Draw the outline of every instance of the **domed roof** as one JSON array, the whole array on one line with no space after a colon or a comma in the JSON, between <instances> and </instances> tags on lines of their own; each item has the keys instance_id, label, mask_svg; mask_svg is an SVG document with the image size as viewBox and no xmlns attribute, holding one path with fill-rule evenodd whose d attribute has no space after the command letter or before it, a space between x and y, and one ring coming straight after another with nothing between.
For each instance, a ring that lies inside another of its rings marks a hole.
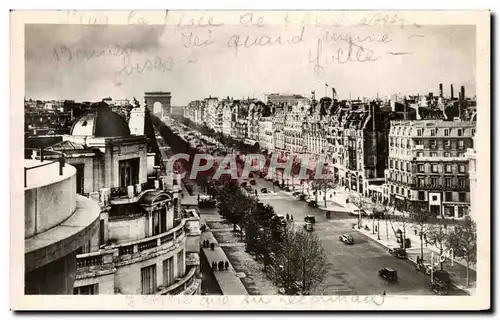
<instances>
[{"instance_id":1,"label":"domed roof","mask_svg":"<svg viewBox=\"0 0 500 320\"><path fill-rule=\"evenodd\" d=\"M96 109L85 114L78 119L73 125L71 131L71 135L102 137L126 137L130 136L130 130L128 124L124 118L118 114L112 111L108 104L100 101Z\"/></svg>"}]
</instances>

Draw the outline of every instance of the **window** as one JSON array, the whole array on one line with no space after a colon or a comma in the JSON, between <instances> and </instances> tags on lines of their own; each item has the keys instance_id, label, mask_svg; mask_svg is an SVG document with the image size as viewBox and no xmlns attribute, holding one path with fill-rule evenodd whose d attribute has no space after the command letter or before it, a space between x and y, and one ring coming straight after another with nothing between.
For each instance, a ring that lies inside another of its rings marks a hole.
<instances>
[{"instance_id":1,"label":"window","mask_svg":"<svg viewBox=\"0 0 500 320\"><path fill-rule=\"evenodd\" d=\"M174 283L174 264L173 257L170 258L163 261L163 276L164 286L168 287L169 286Z\"/></svg>"},{"instance_id":2,"label":"window","mask_svg":"<svg viewBox=\"0 0 500 320\"><path fill-rule=\"evenodd\" d=\"M430 136L436 136L436 129L430 129Z\"/></svg>"},{"instance_id":3,"label":"window","mask_svg":"<svg viewBox=\"0 0 500 320\"><path fill-rule=\"evenodd\" d=\"M142 294L145 295L150 294L154 294L156 291L156 285L157 287L156 278L156 264L147 267L141 268L141 280Z\"/></svg>"},{"instance_id":4,"label":"window","mask_svg":"<svg viewBox=\"0 0 500 320\"><path fill-rule=\"evenodd\" d=\"M421 145L423 144L422 141L423 140L418 139L415 140L415 145L418 145L416 146Z\"/></svg>"},{"instance_id":5,"label":"window","mask_svg":"<svg viewBox=\"0 0 500 320\"><path fill-rule=\"evenodd\" d=\"M395 169L398 170L399 170L399 162L397 161L395 161Z\"/></svg>"},{"instance_id":6,"label":"window","mask_svg":"<svg viewBox=\"0 0 500 320\"><path fill-rule=\"evenodd\" d=\"M419 191L418 194L418 199L422 201L423 200L425 200L425 191Z\"/></svg>"},{"instance_id":7,"label":"window","mask_svg":"<svg viewBox=\"0 0 500 320\"><path fill-rule=\"evenodd\" d=\"M450 148L451 146L451 141L449 140L444 140L444 148Z\"/></svg>"},{"instance_id":8,"label":"window","mask_svg":"<svg viewBox=\"0 0 500 320\"><path fill-rule=\"evenodd\" d=\"M425 184L425 179L423 178L419 178L419 186L424 186Z\"/></svg>"},{"instance_id":9,"label":"window","mask_svg":"<svg viewBox=\"0 0 500 320\"><path fill-rule=\"evenodd\" d=\"M459 195L459 202L465 202L466 200L466 193L464 192L460 192Z\"/></svg>"},{"instance_id":10,"label":"window","mask_svg":"<svg viewBox=\"0 0 500 320\"><path fill-rule=\"evenodd\" d=\"M433 140L429 140L430 148L435 148L437 147L436 140L432 139Z\"/></svg>"},{"instance_id":11,"label":"window","mask_svg":"<svg viewBox=\"0 0 500 320\"><path fill-rule=\"evenodd\" d=\"M423 157L423 152L417 152L417 157Z\"/></svg>"},{"instance_id":12,"label":"window","mask_svg":"<svg viewBox=\"0 0 500 320\"><path fill-rule=\"evenodd\" d=\"M105 226L104 219L100 220L99 237L99 246L104 245L105 239Z\"/></svg>"},{"instance_id":13,"label":"window","mask_svg":"<svg viewBox=\"0 0 500 320\"><path fill-rule=\"evenodd\" d=\"M74 288L73 293L75 295L98 295L99 293L99 284L97 283L95 284L94 284L78 287Z\"/></svg>"},{"instance_id":14,"label":"window","mask_svg":"<svg viewBox=\"0 0 500 320\"><path fill-rule=\"evenodd\" d=\"M459 165L459 173L465 173L465 165Z\"/></svg>"},{"instance_id":15,"label":"window","mask_svg":"<svg viewBox=\"0 0 500 320\"><path fill-rule=\"evenodd\" d=\"M390 167L391 169L395 167L393 165L393 161L391 158L390 163Z\"/></svg>"},{"instance_id":16,"label":"window","mask_svg":"<svg viewBox=\"0 0 500 320\"><path fill-rule=\"evenodd\" d=\"M424 165L422 164L418 164L418 172L423 173L424 171Z\"/></svg>"},{"instance_id":17,"label":"window","mask_svg":"<svg viewBox=\"0 0 500 320\"><path fill-rule=\"evenodd\" d=\"M474 138L475 135L476 130L475 129L471 129L471 133Z\"/></svg>"},{"instance_id":18,"label":"window","mask_svg":"<svg viewBox=\"0 0 500 320\"><path fill-rule=\"evenodd\" d=\"M450 152L444 152L444 157L450 157L451 156Z\"/></svg>"},{"instance_id":19,"label":"window","mask_svg":"<svg viewBox=\"0 0 500 320\"><path fill-rule=\"evenodd\" d=\"M432 179L431 177L431 185L433 186L437 186L438 184L438 178L433 177Z\"/></svg>"},{"instance_id":20,"label":"window","mask_svg":"<svg viewBox=\"0 0 500 320\"><path fill-rule=\"evenodd\" d=\"M445 201L452 201L452 192L446 192L445 195Z\"/></svg>"},{"instance_id":21,"label":"window","mask_svg":"<svg viewBox=\"0 0 500 320\"><path fill-rule=\"evenodd\" d=\"M460 187L465 187L466 185L466 179L464 178L459 178L458 181Z\"/></svg>"},{"instance_id":22,"label":"window","mask_svg":"<svg viewBox=\"0 0 500 320\"><path fill-rule=\"evenodd\" d=\"M463 207L459 207L457 208L458 214L458 218L462 218L464 216L466 209Z\"/></svg>"},{"instance_id":23,"label":"window","mask_svg":"<svg viewBox=\"0 0 500 320\"><path fill-rule=\"evenodd\" d=\"M417 129L417 136L422 136L422 129Z\"/></svg>"},{"instance_id":24,"label":"window","mask_svg":"<svg viewBox=\"0 0 500 320\"><path fill-rule=\"evenodd\" d=\"M396 194L399 194L400 191L398 186L396 186Z\"/></svg>"},{"instance_id":25,"label":"window","mask_svg":"<svg viewBox=\"0 0 500 320\"><path fill-rule=\"evenodd\" d=\"M437 196L435 195L432 196L432 201L437 201Z\"/></svg>"},{"instance_id":26,"label":"window","mask_svg":"<svg viewBox=\"0 0 500 320\"><path fill-rule=\"evenodd\" d=\"M437 152L431 152L430 155L430 157L437 157Z\"/></svg>"},{"instance_id":27,"label":"window","mask_svg":"<svg viewBox=\"0 0 500 320\"><path fill-rule=\"evenodd\" d=\"M450 132L450 129L446 128L444 130L444 136L449 136Z\"/></svg>"},{"instance_id":28,"label":"window","mask_svg":"<svg viewBox=\"0 0 500 320\"><path fill-rule=\"evenodd\" d=\"M452 171L452 165L450 164L446 164L445 167L445 172L447 173L451 173Z\"/></svg>"},{"instance_id":29,"label":"window","mask_svg":"<svg viewBox=\"0 0 500 320\"><path fill-rule=\"evenodd\" d=\"M458 147L459 149L463 149L464 147L464 141L462 140L458 140Z\"/></svg>"},{"instance_id":30,"label":"window","mask_svg":"<svg viewBox=\"0 0 500 320\"><path fill-rule=\"evenodd\" d=\"M431 172L436 173L438 172L438 165L436 164L432 164L431 167Z\"/></svg>"},{"instance_id":31,"label":"window","mask_svg":"<svg viewBox=\"0 0 500 320\"><path fill-rule=\"evenodd\" d=\"M457 129L457 134L458 136L462 136L463 134L463 130L461 129Z\"/></svg>"},{"instance_id":32,"label":"window","mask_svg":"<svg viewBox=\"0 0 500 320\"><path fill-rule=\"evenodd\" d=\"M406 171L409 172L410 172L410 163L406 163Z\"/></svg>"},{"instance_id":33,"label":"window","mask_svg":"<svg viewBox=\"0 0 500 320\"><path fill-rule=\"evenodd\" d=\"M452 178L448 177L446 177L445 180L445 184L447 187L451 187L452 183Z\"/></svg>"},{"instance_id":34,"label":"window","mask_svg":"<svg viewBox=\"0 0 500 320\"><path fill-rule=\"evenodd\" d=\"M184 275L184 250L181 250L177 255L177 276L179 277L183 277Z\"/></svg>"},{"instance_id":35,"label":"window","mask_svg":"<svg viewBox=\"0 0 500 320\"><path fill-rule=\"evenodd\" d=\"M394 186L391 185L391 193L394 193Z\"/></svg>"},{"instance_id":36,"label":"window","mask_svg":"<svg viewBox=\"0 0 500 320\"><path fill-rule=\"evenodd\" d=\"M119 161L120 183L120 187L126 187L132 185L138 184L139 178L139 158L132 159L124 160Z\"/></svg>"}]
</instances>

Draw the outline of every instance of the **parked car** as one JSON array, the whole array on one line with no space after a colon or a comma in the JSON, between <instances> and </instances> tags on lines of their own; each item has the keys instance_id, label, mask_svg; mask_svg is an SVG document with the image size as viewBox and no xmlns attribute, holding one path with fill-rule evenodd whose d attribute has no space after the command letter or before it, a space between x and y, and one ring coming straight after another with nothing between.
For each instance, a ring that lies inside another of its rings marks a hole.
<instances>
[{"instance_id":1,"label":"parked car","mask_svg":"<svg viewBox=\"0 0 500 320\"><path fill-rule=\"evenodd\" d=\"M253 191L251 190L253 190L251 186L247 185L245 188L246 191L251 192Z\"/></svg>"},{"instance_id":2,"label":"parked car","mask_svg":"<svg viewBox=\"0 0 500 320\"><path fill-rule=\"evenodd\" d=\"M254 180L250 180L250 184L252 185L256 185L256 181Z\"/></svg>"},{"instance_id":3,"label":"parked car","mask_svg":"<svg viewBox=\"0 0 500 320\"><path fill-rule=\"evenodd\" d=\"M394 256L400 259L406 259L407 257L407 253L404 249L400 248L391 248L393 249L389 249L389 253Z\"/></svg>"},{"instance_id":4,"label":"parked car","mask_svg":"<svg viewBox=\"0 0 500 320\"><path fill-rule=\"evenodd\" d=\"M297 196L301 193L299 191L295 191L291 194L294 196Z\"/></svg>"},{"instance_id":5,"label":"parked car","mask_svg":"<svg viewBox=\"0 0 500 320\"><path fill-rule=\"evenodd\" d=\"M314 224L315 222L315 216L311 215L306 215L305 220L304 218L305 222L306 222Z\"/></svg>"},{"instance_id":6,"label":"parked car","mask_svg":"<svg viewBox=\"0 0 500 320\"><path fill-rule=\"evenodd\" d=\"M306 222L304 225L304 229L307 231L313 231L313 224L309 222Z\"/></svg>"},{"instance_id":7,"label":"parked car","mask_svg":"<svg viewBox=\"0 0 500 320\"><path fill-rule=\"evenodd\" d=\"M245 182L243 182L239 185L244 188L247 186L247 183Z\"/></svg>"},{"instance_id":8,"label":"parked car","mask_svg":"<svg viewBox=\"0 0 500 320\"><path fill-rule=\"evenodd\" d=\"M306 201L306 196L305 194L301 194L296 198L300 201Z\"/></svg>"},{"instance_id":9,"label":"parked car","mask_svg":"<svg viewBox=\"0 0 500 320\"><path fill-rule=\"evenodd\" d=\"M385 215L384 212L380 211L375 211L377 212L371 213L369 215L370 218L379 219L385 219Z\"/></svg>"},{"instance_id":10,"label":"parked car","mask_svg":"<svg viewBox=\"0 0 500 320\"><path fill-rule=\"evenodd\" d=\"M316 201L314 200L312 200L308 202L308 206L312 208L318 208L318 205Z\"/></svg>"},{"instance_id":11,"label":"parked car","mask_svg":"<svg viewBox=\"0 0 500 320\"><path fill-rule=\"evenodd\" d=\"M267 188L263 188L259 191L262 191L260 192L264 194L268 193L268 189Z\"/></svg>"},{"instance_id":12,"label":"parked car","mask_svg":"<svg viewBox=\"0 0 500 320\"><path fill-rule=\"evenodd\" d=\"M379 276L387 280L392 281L397 281L398 278L397 271L392 268L389 268L387 267L380 270L379 271Z\"/></svg>"},{"instance_id":13,"label":"parked car","mask_svg":"<svg viewBox=\"0 0 500 320\"><path fill-rule=\"evenodd\" d=\"M352 236L350 235L344 234L340 236L339 235L339 240L344 243L347 244L354 244L354 240Z\"/></svg>"}]
</instances>

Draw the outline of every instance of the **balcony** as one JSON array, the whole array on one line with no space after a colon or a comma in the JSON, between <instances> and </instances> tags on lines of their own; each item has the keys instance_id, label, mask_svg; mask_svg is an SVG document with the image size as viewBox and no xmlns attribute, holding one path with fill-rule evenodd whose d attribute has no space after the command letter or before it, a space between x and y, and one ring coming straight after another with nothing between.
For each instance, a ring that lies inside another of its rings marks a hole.
<instances>
[{"instance_id":1,"label":"balcony","mask_svg":"<svg viewBox=\"0 0 500 320\"><path fill-rule=\"evenodd\" d=\"M103 251L90 253L77 255L76 265L77 267L77 272L76 279L83 279L85 278L101 276L113 273L117 270L116 269L113 263L113 257L119 253L115 250L107 250Z\"/></svg>"},{"instance_id":2,"label":"balcony","mask_svg":"<svg viewBox=\"0 0 500 320\"><path fill-rule=\"evenodd\" d=\"M193 265L189 270L185 276L181 278L176 278L175 283L166 288L159 290L158 295L190 295L194 294L200 285L202 281L196 277L196 271L197 267Z\"/></svg>"},{"instance_id":3,"label":"balcony","mask_svg":"<svg viewBox=\"0 0 500 320\"><path fill-rule=\"evenodd\" d=\"M113 187L109 189L110 200L109 200L112 205L116 205L130 203L135 202L139 199L141 194L148 189L150 189L147 182L140 184L132 185L125 187Z\"/></svg>"},{"instance_id":4,"label":"balcony","mask_svg":"<svg viewBox=\"0 0 500 320\"><path fill-rule=\"evenodd\" d=\"M114 246L112 247L118 249L119 256L114 260L117 262L121 262L126 263L127 260L132 260L138 258L146 251L160 250L169 248L175 245L178 240L182 239L185 233L184 229L186 220L184 218L180 224L167 232L147 238L136 241Z\"/></svg>"}]
</instances>

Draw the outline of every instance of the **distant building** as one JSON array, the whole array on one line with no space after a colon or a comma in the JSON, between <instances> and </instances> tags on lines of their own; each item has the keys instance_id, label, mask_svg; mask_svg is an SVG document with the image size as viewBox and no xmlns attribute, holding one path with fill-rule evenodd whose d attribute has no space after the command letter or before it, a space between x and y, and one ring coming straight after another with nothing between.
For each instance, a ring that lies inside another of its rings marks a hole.
<instances>
[{"instance_id":1,"label":"distant building","mask_svg":"<svg viewBox=\"0 0 500 320\"><path fill-rule=\"evenodd\" d=\"M477 139L474 135L473 139L472 148L468 148L466 155L469 160L469 167L470 201L470 208L469 212L471 213L473 219L477 221L478 216L473 216L481 211L481 206L478 201L477 176Z\"/></svg>"}]
</instances>

